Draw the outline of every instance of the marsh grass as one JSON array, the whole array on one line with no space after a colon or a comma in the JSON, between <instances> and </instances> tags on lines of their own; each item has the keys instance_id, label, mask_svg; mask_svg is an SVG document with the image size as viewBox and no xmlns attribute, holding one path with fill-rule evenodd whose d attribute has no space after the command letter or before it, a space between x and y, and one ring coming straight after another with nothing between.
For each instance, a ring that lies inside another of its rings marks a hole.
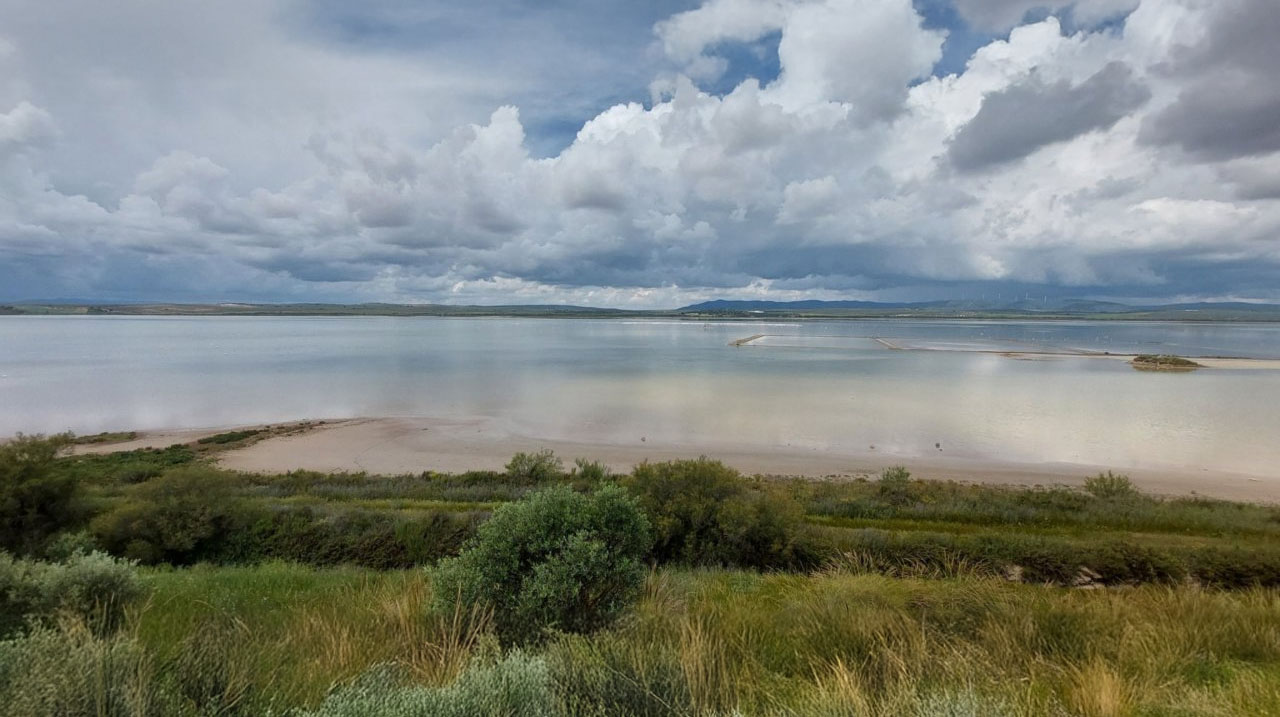
<instances>
[{"instance_id":1,"label":"marsh grass","mask_svg":"<svg viewBox=\"0 0 1280 717\"><path fill-rule=\"evenodd\" d=\"M197 640L213 651L201 657L233 673L251 676L249 692L275 695L278 703L314 705L333 685L351 680L375 664L394 663L420 684L445 685L457 677L489 631L489 614L465 608L445 616L429 612L430 586L421 571L377 572L350 568L314 569L279 563L251 567L197 568L151 572L149 581L158 591L148 610L139 617L138 639L165 663L181 663L188 636L202 633L218 638Z\"/></svg>"},{"instance_id":2,"label":"marsh grass","mask_svg":"<svg viewBox=\"0 0 1280 717\"><path fill-rule=\"evenodd\" d=\"M1088 591L1015 584L954 571L961 577L898 578L836 570L806 576L718 570L658 570L649 575L639 607L615 628L589 635L562 635L494 673L502 654L490 635L487 615L460 611L445 615L429 612L431 587L422 571L384 572L273 565L147 571L155 598L118 634L104 638L72 623L43 628L24 638L0 642L0 698L7 705L89 704L62 714L282 714L290 708L317 709L329 694L347 694L317 714L349 714L384 690L404 690L404 705L435 705L449 694L451 708L482 709L485 689L509 690L563 715L857 715L861 717L982 715L1260 715L1280 713L1280 590L1214 591L1183 585Z\"/></svg>"},{"instance_id":3,"label":"marsh grass","mask_svg":"<svg viewBox=\"0 0 1280 717\"><path fill-rule=\"evenodd\" d=\"M1021 528L1098 530L1224 536L1257 536L1280 537L1280 506L1248 504L1200 497L1161 498L1136 492L1126 477L1112 473L1088 479L1094 493L1065 486L1031 487L965 484L951 481L893 481L887 496L898 496L905 491L909 497L888 499L880 483L863 481L829 482L784 481L794 493L805 498L810 515L875 520L898 520L990 526L1008 525Z\"/></svg>"}]
</instances>

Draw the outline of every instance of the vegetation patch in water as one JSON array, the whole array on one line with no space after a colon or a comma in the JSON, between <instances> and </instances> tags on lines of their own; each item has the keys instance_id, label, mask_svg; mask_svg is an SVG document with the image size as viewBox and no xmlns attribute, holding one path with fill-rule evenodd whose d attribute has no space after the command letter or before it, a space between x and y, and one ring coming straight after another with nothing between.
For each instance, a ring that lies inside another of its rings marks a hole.
<instances>
[{"instance_id":1,"label":"vegetation patch in water","mask_svg":"<svg viewBox=\"0 0 1280 717\"><path fill-rule=\"evenodd\" d=\"M1192 360L1177 356L1169 355L1143 354L1135 357L1131 362L1134 367L1143 370L1161 370L1188 371L1203 367L1203 365Z\"/></svg>"}]
</instances>

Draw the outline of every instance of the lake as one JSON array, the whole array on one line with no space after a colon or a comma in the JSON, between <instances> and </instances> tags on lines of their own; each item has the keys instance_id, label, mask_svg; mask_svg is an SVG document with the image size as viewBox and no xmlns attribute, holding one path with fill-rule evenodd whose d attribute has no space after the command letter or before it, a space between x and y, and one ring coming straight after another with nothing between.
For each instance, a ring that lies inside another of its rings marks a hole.
<instances>
[{"instance_id":1,"label":"lake","mask_svg":"<svg viewBox=\"0 0 1280 717\"><path fill-rule=\"evenodd\" d=\"M999 351L1147 353L1280 359L1280 325L1133 322L905 320L727 322L458 318L141 317L0 317L0 433L200 427L357 416L487 417L522 435L568 440L805 448L908 456L945 455L1025 462L1061 462L1130 467L1165 465L1274 476L1280 456L1280 369L1204 369L1189 373L1140 373L1120 359L1062 355L1010 359ZM728 343L758 333L766 336L739 348ZM889 350L876 337L902 347L938 350Z\"/></svg>"}]
</instances>

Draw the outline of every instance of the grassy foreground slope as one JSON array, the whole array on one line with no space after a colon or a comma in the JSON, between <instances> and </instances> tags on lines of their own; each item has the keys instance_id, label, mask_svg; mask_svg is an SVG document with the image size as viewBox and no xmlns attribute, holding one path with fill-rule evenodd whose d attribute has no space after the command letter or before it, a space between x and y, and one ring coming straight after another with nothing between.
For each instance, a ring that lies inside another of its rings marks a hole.
<instances>
[{"instance_id":1,"label":"grassy foreground slope","mask_svg":"<svg viewBox=\"0 0 1280 717\"><path fill-rule=\"evenodd\" d=\"M661 569L650 574L636 610L612 629L587 635L555 637L533 651L502 651L484 635L485 622L434 615L426 608L432 587L425 573L268 564L249 567L203 567L145 572L144 580L155 592L125 631L109 639L69 631L54 647L9 695L15 705L33 690L68 689L67 671L102 670L109 656L131 656L110 677L160 714L253 715L322 709L321 714L403 714L399 712L334 711L322 701L333 686L375 682L379 691L456 685L460 674L498 668L519 672L482 685L474 710L440 714L669 715L1280 715L1280 592L1264 589L1218 593L1189 587L1146 586L1119 591L1088 591L1012 584L991 578L899 579L829 569L805 576L724 570ZM519 689L520 705L503 713L503 699ZM106 689L91 682L80 688L91 693Z\"/></svg>"},{"instance_id":2,"label":"grassy foreground slope","mask_svg":"<svg viewBox=\"0 0 1280 717\"><path fill-rule=\"evenodd\" d=\"M898 468L870 481L822 482L744 476L710 459L645 465L622 477L584 460L568 469L551 454L517 455L503 472L385 476L301 472L263 477L219 470L209 458L256 436L230 434L199 444L80 457L59 454L67 439L23 439L0 447L0 537L15 559L0 553L0 715L277 715L327 717L378 715L1280 715L1280 507L1141 495L1122 475L1096 475L1082 488L1017 488L920 481ZM489 580L481 573L436 566L496 536L487 553L508 575L523 576L515 606L530 624L522 637L509 640L497 607L480 599L445 609L454 588L437 591L438 575ZM598 540L597 524L651 535L629 548L644 559L624 609L577 635L562 615L594 610L609 548L625 539ZM614 507L576 528L532 510L541 503L569 506L606 495Z\"/></svg>"}]
</instances>

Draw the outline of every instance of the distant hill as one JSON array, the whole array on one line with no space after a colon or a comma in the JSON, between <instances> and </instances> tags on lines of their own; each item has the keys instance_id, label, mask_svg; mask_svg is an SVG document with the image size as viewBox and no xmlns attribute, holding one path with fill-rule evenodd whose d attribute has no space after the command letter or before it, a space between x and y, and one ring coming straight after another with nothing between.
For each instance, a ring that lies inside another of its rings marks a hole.
<instances>
[{"instance_id":1,"label":"distant hill","mask_svg":"<svg viewBox=\"0 0 1280 717\"><path fill-rule=\"evenodd\" d=\"M832 319L847 318L1010 319L1027 318L1060 319L1200 321L1280 321L1280 305L1237 302L1208 302L1145 306L1080 299L1023 299L1004 302L980 300L952 300L919 302L830 301L810 300L789 302L720 300L708 301L672 310L631 310L563 305L469 305L369 303L363 304L296 303L292 304L238 303L179 304L175 303L123 304L41 302L0 304L0 314L55 315L142 315L325 316L555 317L560 318L659 317L695 319L748 319L766 315L774 317Z\"/></svg>"},{"instance_id":2,"label":"distant hill","mask_svg":"<svg viewBox=\"0 0 1280 717\"><path fill-rule=\"evenodd\" d=\"M831 317L915 316L923 318L1006 317L1034 316L1060 318L1082 317L1163 320L1241 320L1280 321L1280 305L1239 302L1206 302L1160 305L1134 305L1115 302L1070 298L1023 299L1008 301L972 300L947 300L923 302L826 301L810 300L788 302L743 300L714 300L686 306L676 310L678 314L736 316L765 313L769 315Z\"/></svg>"},{"instance_id":3,"label":"distant hill","mask_svg":"<svg viewBox=\"0 0 1280 717\"><path fill-rule=\"evenodd\" d=\"M817 309L860 309L865 308L876 309L913 307L924 305L919 303L889 303L866 301L832 301L810 300L784 302L772 301L725 300L714 300L678 308L677 312L755 311L787 311Z\"/></svg>"},{"instance_id":4,"label":"distant hill","mask_svg":"<svg viewBox=\"0 0 1280 717\"><path fill-rule=\"evenodd\" d=\"M620 316L648 313L618 309L557 305L494 305L393 304L381 303L349 304L301 303L282 304L240 303L229 302L202 304L164 303L132 304L106 304L45 302L0 305L0 314L154 315L229 315L252 316L540 316L595 317Z\"/></svg>"}]
</instances>

